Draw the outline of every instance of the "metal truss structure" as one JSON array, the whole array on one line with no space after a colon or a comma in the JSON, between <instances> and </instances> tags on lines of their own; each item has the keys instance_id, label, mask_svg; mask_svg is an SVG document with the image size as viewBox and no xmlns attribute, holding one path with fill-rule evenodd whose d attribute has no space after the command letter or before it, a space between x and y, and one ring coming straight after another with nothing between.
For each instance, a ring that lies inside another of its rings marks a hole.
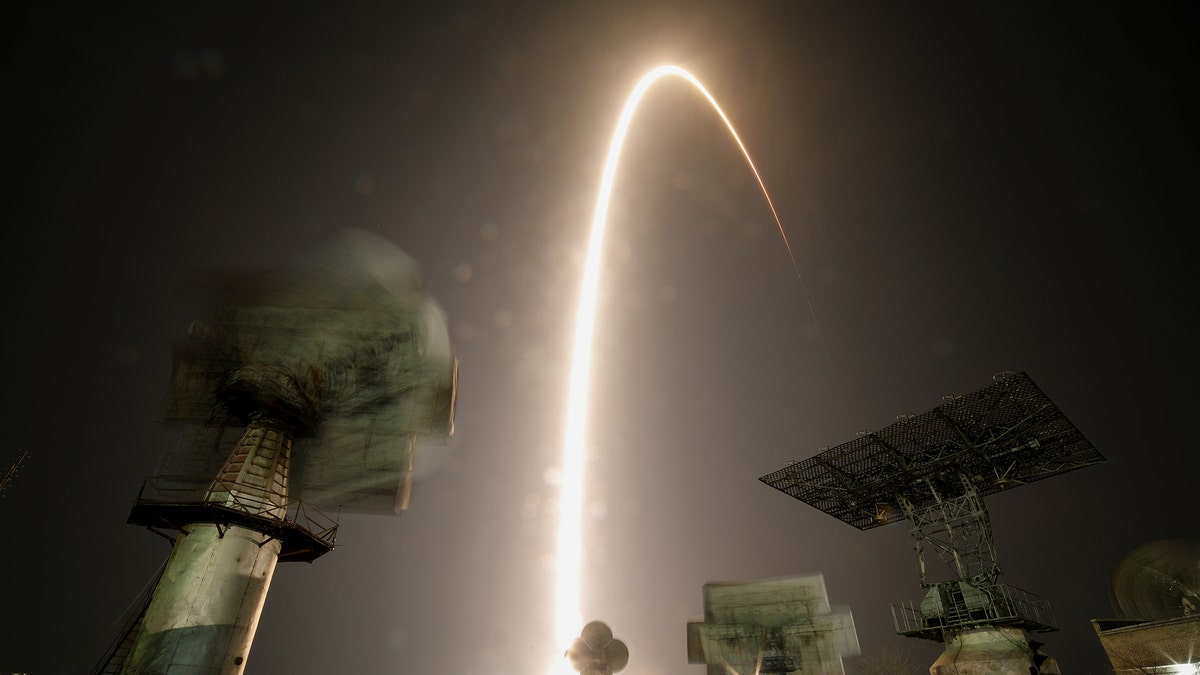
<instances>
[{"instance_id":1,"label":"metal truss structure","mask_svg":"<svg viewBox=\"0 0 1200 675\"><path fill-rule=\"evenodd\" d=\"M926 560L927 553L958 579L970 580L974 583L993 583L1001 573L996 557L987 510L978 491L968 477L960 476L963 494L952 497L943 497L931 486L932 502L919 507L904 496L897 497L904 517L909 524L914 548L917 554L920 581L923 587L929 587L929 567Z\"/></svg>"}]
</instances>

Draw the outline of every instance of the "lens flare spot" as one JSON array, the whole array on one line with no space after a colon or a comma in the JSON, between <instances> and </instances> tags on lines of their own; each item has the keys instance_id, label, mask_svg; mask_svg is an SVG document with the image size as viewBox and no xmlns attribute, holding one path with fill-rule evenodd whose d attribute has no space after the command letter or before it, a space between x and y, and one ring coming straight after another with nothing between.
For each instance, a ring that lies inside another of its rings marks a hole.
<instances>
[{"instance_id":1,"label":"lens flare spot","mask_svg":"<svg viewBox=\"0 0 1200 675\"><path fill-rule=\"evenodd\" d=\"M375 191L377 186L374 177L369 174L364 173L359 175L355 180L355 187L356 191L363 195L370 195Z\"/></svg>"},{"instance_id":2,"label":"lens flare spot","mask_svg":"<svg viewBox=\"0 0 1200 675\"><path fill-rule=\"evenodd\" d=\"M466 283L470 281L473 273L471 265L465 262L459 262L453 269L454 276L460 283Z\"/></svg>"},{"instance_id":3,"label":"lens flare spot","mask_svg":"<svg viewBox=\"0 0 1200 675\"><path fill-rule=\"evenodd\" d=\"M602 520L606 518L608 513L608 507L606 502L602 501L593 501L589 508L589 514L593 520Z\"/></svg>"},{"instance_id":4,"label":"lens flare spot","mask_svg":"<svg viewBox=\"0 0 1200 675\"><path fill-rule=\"evenodd\" d=\"M408 633L403 626L394 626L389 632L387 639L388 646L395 651L402 651L407 645L409 641Z\"/></svg>"}]
</instances>

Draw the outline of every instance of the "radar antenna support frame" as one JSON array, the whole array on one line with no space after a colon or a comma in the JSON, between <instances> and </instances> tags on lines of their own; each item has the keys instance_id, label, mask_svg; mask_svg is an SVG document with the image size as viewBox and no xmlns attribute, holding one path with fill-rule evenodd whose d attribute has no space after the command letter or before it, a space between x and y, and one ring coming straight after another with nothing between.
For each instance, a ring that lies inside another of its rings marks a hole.
<instances>
[{"instance_id":1,"label":"radar antenna support frame","mask_svg":"<svg viewBox=\"0 0 1200 675\"><path fill-rule=\"evenodd\" d=\"M963 493L956 496L943 496L931 481L924 481L932 498L919 507L902 494L894 496L908 525L913 547L916 554L921 587L928 588L938 585L939 581L931 581L926 554L930 553L955 574L955 579L968 581L974 584L992 585L1002 575L993 541L990 516L975 484L967 475L959 473Z\"/></svg>"}]
</instances>

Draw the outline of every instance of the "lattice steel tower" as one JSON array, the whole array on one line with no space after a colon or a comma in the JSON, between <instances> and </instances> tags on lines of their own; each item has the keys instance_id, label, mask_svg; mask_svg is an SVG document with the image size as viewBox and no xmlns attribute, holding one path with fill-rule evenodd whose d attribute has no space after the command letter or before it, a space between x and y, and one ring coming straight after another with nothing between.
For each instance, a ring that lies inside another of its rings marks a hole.
<instances>
[{"instance_id":1,"label":"lattice steel tower","mask_svg":"<svg viewBox=\"0 0 1200 675\"><path fill-rule=\"evenodd\" d=\"M1013 662L1043 663L1043 672L1055 672L1024 639L1023 632L1057 631L1048 600L1003 583L984 496L1104 461L1096 449L1025 374L998 374L993 385L964 396L946 397L945 403L924 414L900 417L896 423L759 478L763 482L863 531L901 520L907 521L925 597L916 605L910 602L891 606L898 634L945 642L956 663L966 664L965 652L996 651L1019 635L1020 646L1013 645ZM933 673L956 673L957 666L935 667ZM1013 673L1029 673L1014 666Z\"/></svg>"}]
</instances>

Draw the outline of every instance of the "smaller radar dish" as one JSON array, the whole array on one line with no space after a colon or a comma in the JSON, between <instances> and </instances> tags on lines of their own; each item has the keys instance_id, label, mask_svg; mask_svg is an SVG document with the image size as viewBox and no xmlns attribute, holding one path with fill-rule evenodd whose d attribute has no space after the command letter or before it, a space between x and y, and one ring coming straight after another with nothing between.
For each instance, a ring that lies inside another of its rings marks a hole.
<instances>
[{"instance_id":1,"label":"smaller radar dish","mask_svg":"<svg viewBox=\"0 0 1200 675\"><path fill-rule=\"evenodd\" d=\"M1153 621L1196 615L1200 615L1200 537L1157 540L1146 543L1129 553L1116 565L1111 580L1111 596L1113 607L1120 618Z\"/></svg>"}]
</instances>

